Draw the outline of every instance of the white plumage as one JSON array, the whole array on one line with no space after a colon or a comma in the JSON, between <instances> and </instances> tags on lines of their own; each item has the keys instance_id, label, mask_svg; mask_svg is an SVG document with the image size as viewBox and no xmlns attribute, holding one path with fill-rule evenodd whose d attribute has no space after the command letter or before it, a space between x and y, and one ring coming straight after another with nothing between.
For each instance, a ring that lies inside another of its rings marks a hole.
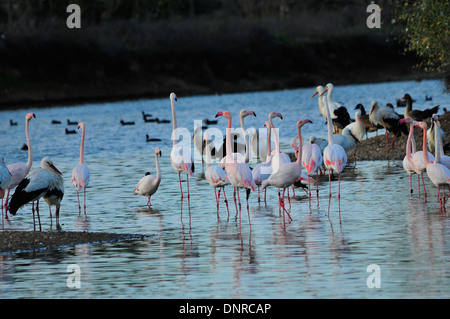
<instances>
[{"instance_id":1,"label":"white plumage","mask_svg":"<svg viewBox=\"0 0 450 319\"><path fill-rule=\"evenodd\" d=\"M80 154L79 163L73 168L72 173L72 179L71 181L77 192L77 196L79 209L79 216L81 213L81 206L79 197L79 193L81 189L83 189L84 197L84 213L86 216L86 187L88 186L90 179L90 172L88 166L84 162L84 151L85 131L86 125L82 122L78 124L78 128L82 128L82 134L80 148Z\"/></svg>"},{"instance_id":2,"label":"white plumage","mask_svg":"<svg viewBox=\"0 0 450 319\"><path fill-rule=\"evenodd\" d=\"M63 193L58 195L61 200L62 198L64 190L63 183L62 174L54 165L52 161L47 158L43 158L40 167L32 171L20 182L11 198L9 205L9 211L11 215L15 215L20 207L30 202L37 201L46 195L49 197L56 192L61 192ZM39 216L39 210L38 212L38 218Z\"/></svg>"},{"instance_id":3,"label":"white plumage","mask_svg":"<svg viewBox=\"0 0 450 319\"><path fill-rule=\"evenodd\" d=\"M148 173L143 177L139 181L133 192L134 195L140 195L148 197L147 206L151 207L151 196L155 194L159 187L161 180L161 173L158 160L158 154L161 158L161 151L157 146L155 149L155 162L157 175L155 176Z\"/></svg>"},{"instance_id":4,"label":"white plumage","mask_svg":"<svg viewBox=\"0 0 450 319\"><path fill-rule=\"evenodd\" d=\"M31 143L29 133L29 122L33 117L36 118L36 115L33 113L28 113L25 117L25 132L28 149L28 159L27 163L14 163L7 166L11 174L11 179L10 184L8 188L8 193L6 199L6 206L7 204L10 190L14 188L26 177L30 170L32 166L33 160L33 156Z\"/></svg>"}]
</instances>

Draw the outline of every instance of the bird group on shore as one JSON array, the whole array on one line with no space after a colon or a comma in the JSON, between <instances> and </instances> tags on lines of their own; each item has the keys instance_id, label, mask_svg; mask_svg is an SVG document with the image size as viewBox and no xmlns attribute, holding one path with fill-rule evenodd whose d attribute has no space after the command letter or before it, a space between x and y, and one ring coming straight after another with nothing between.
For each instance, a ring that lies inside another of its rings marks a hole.
<instances>
[{"instance_id":1,"label":"bird group on shore","mask_svg":"<svg viewBox=\"0 0 450 319\"><path fill-rule=\"evenodd\" d=\"M280 112L270 111L264 125L267 129L267 146L259 149L259 163L251 168L249 164L249 153L256 143L247 136L243 119L250 115L256 119L255 111L244 109L239 113L240 135L244 141L241 145L232 138L232 113L226 110L217 110L214 120L204 119L204 125L220 125L220 117L227 119L226 136L218 145L207 129L202 135L201 128L194 133L194 145L205 158L206 168L204 178L214 190L217 210L217 219L220 219L219 208L221 192L224 197L229 218L230 212L226 192L227 186L232 186L236 218L241 226L241 209L240 190L245 190L248 220L251 228L249 204L250 193L258 190L258 202L262 202L260 192L264 192L264 203L268 187L276 188L278 192L278 203L283 216L283 229L286 217L292 220L291 214L285 204L285 193L297 188L302 187L311 201L311 189L315 186L319 206L318 176L327 170L329 189L329 213L332 194L332 175L337 174L338 184L337 197L340 217L340 183L342 171L349 165L352 157L356 166L355 147L369 133L384 128L388 153L399 134L408 135L405 158L403 162L405 171L409 174L412 194L412 174L418 174L419 190L422 181L425 199L427 195L423 175L424 171L438 190L438 199L443 210L450 193L446 197L444 188L450 186L450 158L444 155L442 137L445 133L441 129L437 114L439 106L421 111L412 109L412 97L408 94L404 94L405 108L404 115L397 114L391 105L382 106L373 100L368 115L361 103L356 106L353 121L344 105L332 100L333 84L329 83L325 86L317 86L311 98L317 95L319 111L327 123L327 139L311 136L305 144L301 133L303 125L312 124L312 120L299 118L290 130L295 131L291 144L295 155L294 161L286 154L281 152L278 134L274 124L274 119L284 120ZM31 119L37 116L33 113L28 113L25 118L25 131L28 148L28 162L6 165L4 159L0 162L0 196L2 200L2 222L8 211L13 216L25 204L32 203L33 225L36 230L35 211L41 228L39 213L39 201L42 197L49 207L50 216L52 220L51 206L55 206L56 223L58 227L61 202L64 196L64 182L61 173L49 158L43 158L39 168L31 170L33 156L28 127ZM181 206L181 219L183 223L183 203L184 197L182 177L186 176L186 186L189 217L191 221L189 178L196 172L190 145L179 143L175 133L170 154L171 166L178 175ZM71 181L76 190L80 217L82 210L86 217L86 189L89 184L90 174L88 166L84 162L84 148L86 124L67 120L70 125L76 125L82 131L79 162L73 169ZM156 176L147 172L138 182L132 193L147 197L147 207L151 206L151 197L156 194L161 183L161 172L159 158L162 154L160 147L155 147ZM178 132L175 104L179 99L173 91L169 96L173 120L159 120L141 111L144 122L172 123L172 133ZM418 127L424 131L423 151L417 150L413 137L414 127ZM146 142L160 142L160 138L151 138L147 133ZM431 126L428 131L425 119L432 118ZM83 210L79 194L82 189L84 197ZM272 133L275 140L275 148L270 147ZM122 126L135 124L121 120ZM389 143L389 133L395 136ZM10 191L15 188L15 193L10 197ZM216 165L213 159L220 160ZM3 199L6 193L5 204Z\"/></svg>"}]
</instances>

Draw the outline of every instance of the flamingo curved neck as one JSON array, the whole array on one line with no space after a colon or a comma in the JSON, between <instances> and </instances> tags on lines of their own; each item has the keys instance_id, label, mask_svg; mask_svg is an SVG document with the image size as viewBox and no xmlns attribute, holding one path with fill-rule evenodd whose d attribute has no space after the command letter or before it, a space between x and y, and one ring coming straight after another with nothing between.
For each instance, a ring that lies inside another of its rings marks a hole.
<instances>
[{"instance_id":1,"label":"flamingo curved neck","mask_svg":"<svg viewBox=\"0 0 450 319\"><path fill-rule=\"evenodd\" d=\"M280 153L280 149L278 136L275 128L273 125L272 118L270 118L270 127L273 129L275 138L275 142L276 154L279 154Z\"/></svg>"},{"instance_id":2,"label":"flamingo curved neck","mask_svg":"<svg viewBox=\"0 0 450 319\"><path fill-rule=\"evenodd\" d=\"M206 159L206 166L207 168L211 167L211 150L209 146L208 139L206 139L205 143Z\"/></svg>"},{"instance_id":3,"label":"flamingo curved neck","mask_svg":"<svg viewBox=\"0 0 450 319\"><path fill-rule=\"evenodd\" d=\"M331 120L330 111L325 99L324 98L326 109L327 119L328 137L328 144L331 145L333 144L333 132Z\"/></svg>"},{"instance_id":4,"label":"flamingo curved neck","mask_svg":"<svg viewBox=\"0 0 450 319\"><path fill-rule=\"evenodd\" d=\"M426 128L423 128L423 151L424 157L425 167L429 165L430 163L429 156L428 158L427 143L427 132Z\"/></svg>"},{"instance_id":5,"label":"flamingo curved neck","mask_svg":"<svg viewBox=\"0 0 450 319\"><path fill-rule=\"evenodd\" d=\"M412 144L413 136L413 132L414 128L412 123L410 123L410 130L407 141L406 150L406 154L409 161L412 161L412 157L411 152L412 150L412 153L415 153L415 141L413 141L413 145L410 144Z\"/></svg>"},{"instance_id":6,"label":"flamingo curved neck","mask_svg":"<svg viewBox=\"0 0 450 319\"><path fill-rule=\"evenodd\" d=\"M229 159L230 161L232 157L231 153L232 151L231 142L231 118L232 117L228 118L228 125L226 133L226 152L227 162Z\"/></svg>"},{"instance_id":7,"label":"flamingo curved neck","mask_svg":"<svg viewBox=\"0 0 450 319\"><path fill-rule=\"evenodd\" d=\"M80 158L79 160L80 164L84 164L84 148L85 132L85 128L83 127L82 131L82 135L80 149Z\"/></svg>"},{"instance_id":8,"label":"flamingo curved neck","mask_svg":"<svg viewBox=\"0 0 450 319\"><path fill-rule=\"evenodd\" d=\"M244 117L242 116L240 116L240 124L242 132L244 138L245 152L245 162L248 163L249 159L249 150L247 137L245 132L244 121Z\"/></svg>"},{"instance_id":9,"label":"flamingo curved neck","mask_svg":"<svg viewBox=\"0 0 450 319\"><path fill-rule=\"evenodd\" d=\"M435 129L434 133L435 139L435 162L441 163L441 156L440 147L441 143L440 130L440 125L437 123L439 122L435 122Z\"/></svg>"},{"instance_id":10,"label":"flamingo curved neck","mask_svg":"<svg viewBox=\"0 0 450 319\"><path fill-rule=\"evenodd\" d=\"M28 147L28 160L26 166L29 171L30 169L33 161L32 148L29 135L29 119L27 119L26 122L25 129L26 139Z\"/></svg>"},{"instance_id":11,"label":"flamingo curved neck","mask_svg":"<svg viewBox=\"0 0 450 319\"><path fill-rule=\"evenodd\" d=\"M298 141L299 152L298 152L299 154L297 158L296 162L299 166L301 170L302 154L302 146L301 131L301 127L298 127L298 135L299 143Z\"/></svg>"},{"instance_id":12,"label":"flamingo curved neck","mask_svg":"<svg viewBox=\"0 0 450 319\"><path fill-rule=\"evenodd\" d=\"M161 179L161 174L159 164L158 158L158 154L156 152L155 154L155 161L156 165L157 177L157 181L160 181Z\"/></svg>"},{"instance_id":13,"label":"flamingo curved neck","mask_svg":"<svg viewBox=\"0 0 450 319\"><path fill-rule=\"evenodd\" d=\"M269 123L268 130L267 147L267 149L266 162L270 160L271 158L271 127Z\"/></svg>"},{"instance_id":14,"label":"flamingo curved neck","mask_svg":"<svg viewBox=\"0 0 450 319\"><path fill-rule=\"evenodd\" d=\"M173 127L173 131L175 134L177 127L177 125L176 116L174 102L173 98L170 98L171 102L172 117ZM173 145L174 147L177 143L175 139L173 137Z\"/></svg>"}]
</instances>

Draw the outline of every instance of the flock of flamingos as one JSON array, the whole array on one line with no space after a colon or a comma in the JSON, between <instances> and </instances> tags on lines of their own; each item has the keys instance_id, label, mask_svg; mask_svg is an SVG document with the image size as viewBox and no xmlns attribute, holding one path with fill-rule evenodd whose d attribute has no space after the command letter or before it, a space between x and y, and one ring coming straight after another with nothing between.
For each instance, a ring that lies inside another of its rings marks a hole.
<instances>
[{"instance_id":1,"label":"flock of flamingos","mask_svg":"<svg viewBox=\"0 0 450 319\"><path fill-rule=\"evenodd\" d=\"M309 119L299 119L296 125L296 134L291 143L297 159L293 162L287 154L280 152L278 137L273 121L276 118L284 119L280 112L270 112L265 123L267 130L267 149L260 153L259 163L251 169L249 165L249 145L243 125L243 119L249 115L257 116L252 110L242 110L239 115L245 144L239 151L231 135L232 115L229 111L218 111L215 118L222 116L228 120L226 136L219 151L214 152L208 131L202 136L200 141L194 137L194 146L204 154L206 163L205 178L214 190L217 207L217 218L219 218L219 199L222 190L229 215L228 202L225 193L225 187L231 185L234 189L233 195L237 217L239 212L239 225L241 218L241 204L239 190L245 188L248 218L250 224L249 196L252 191L258 191L258 201L262 200L259 192L264 191L264 201L266 201L266 189L270 186L278 189L278 202L283 214L283 225L285 225L285 215L292 219L285 205L285 192L291 188L303 187L311 199L311 183L318 183L319 172L328 171L330 201L332 196L331 187L331 174L338 174L338 200L340 200L340 175L354 153L356 143L369 133L381 128L385 129L387 148L385 152L389 152L389 132L394 134L393 146L396 137L400 134L408 135L403 166L410 178L410 184L412 193L412 175L417 173L420 193L420 181L422 181L425 198L426 192L423 177L424 171L438 190L438 199L441 209L445 210L445 205L450 193L446 198L445 187L450 187L450 157L444 154L442 143L442 132L437 114L438 107L421 111L412 109L412 98L406 93L402 100L407 104L403 116L396 113L390 105L380 106L375 100L368 115L360 104L355 114L355 121L351 121L346 108L332 100L333 85L329 83L324 87L318 86L311 98L318 95L319 110L326 120L328 127L328 140L311 137L308 143L304 143L300 132L304 125L312 123ZM42 197L47 204L52 218L51 206L55 206L56 221L59 226L59 212L64 193L64 185L62 175L49 158L43 158L39 168L31 170L33 159L28 127L32 118L36 117L34 113L28 113L25 118L25 131L28 148L28 162L6 165L3 157L0 163L0 196L2 200L2 225L8 212L13 216L25 204L32 203L33 221L35 231L35 212L37 212L40 231L39 201ZM194 162L190 147L183 146L174 138L170 158L173 169L178 175L182 204L184 195L181 175L186 174L187 197L190 217L189 177L194 173ZM82 130L79 163L73 168L71 181L76 190L80 216L82 211L79 192L83 191L84 199L84 212L86 216L86 188L89 183L90 175L89 168L84 162L85 123L79 123L78 128ZM161 180L161 174L158 159L161 155L160 149L156 146L155 153L156 176L148 173L138 181L133 193L148 197L147 206L151 206L151 198L158 190ZM417 151L413 134L415 126L423 130L423 149ZM170 93L170 98L172 113L173 131L177 131L177 123L175 111L176 93ZM275 140L275 149L271 150L271 133L273 129ZM426 120L431 118L431 128L427 128ZM212 157L220 159L219 163L213 163ZM316 173L316 181L310 176ZM15 188L14 192L10 197L10 191Z\"/></svg>"}]
</instances>

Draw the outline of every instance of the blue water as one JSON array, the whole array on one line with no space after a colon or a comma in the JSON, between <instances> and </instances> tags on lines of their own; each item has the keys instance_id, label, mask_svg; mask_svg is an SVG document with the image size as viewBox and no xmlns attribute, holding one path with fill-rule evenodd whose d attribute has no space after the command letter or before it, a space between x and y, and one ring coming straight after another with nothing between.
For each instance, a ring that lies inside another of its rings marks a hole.
<instances>
[{"instance_id":1,"label":"blue water","mask_svg":"<svg viewBox=\"0 0 450 319\"><path fill-rule=\"evenodd\" d=\"M342 175L340 204L336 198L337 181L332 182L333 195L328 213L328 176L319 178L319 203L314 194L310 202L300 188L287 206L293 219L283 227L283 215L279 210L276 190L272 188L267 191L267 205L257 202L257 194L251 193L249 202L251 222L250 228L245 203L242 207L242 223L236 220L231 187L226 188L231 210L229 219L224 203L220 203L221 221L217 221L214 191L204 179L200 162L193 177L189 179L191 195L191 221L189 217L186 195L183 202L183 220L181 220L178 177L170 165L170 157L172 124L143 123L141 110L161 119L171 119L169 91L166 98L43 108L0 111L1 152L7 163L26 162L28 153L19 149L25 141L24 118L29 111L36 114L29 124L34 158L33 168L38 167L42 157L49 157L64 175L65 189L60 220L62 230L142 234L149 235L143 239L106 243L85 244L33 252L0 254L0 298L448 298L450 294L450 278L447 270L450 253L449 215L440 212L436 198L437 192L425 175L428 203L418 196L415 178L413 197L409 192L409 176L404 172L400 161L359 161L355 169L347 168ZM176 106L178 125L193 133L194 120L212 119L219 110L230 110L233 115L233 126L238 127L238 113L243 108L256 111L257 116L244 119L247 127L262 128L270 111L282 112L284 120L275 119L274 123L279 129L282 152L291 152L289 141L296 133L296 120L308 118L314 123L303 126L303 136L326 137L326 125L318 110L317 99L311 99L314 88L296 90L186 97L179 91ZM380 104L391 103L408 91L416 101L414 108L421 109L437 105L448 108L448 95L442 93L443 85L440 81L429 80L342 86L336 86L333 99L344 103L352 115L354 106L361 102L369 112L371 100L377 100ZM65 135L67 120L86 122L85 161L91 172L91 181L87 191L87 219L78 217L77 193L70 182L72 169L78 161L81 134ZM155 146L162 149L161 165L162 181L159 190L152 198L152 209L146 207L147 198L131 195L138 181L147 171L155 173ZM33 230L30 208L27 204L5 225L6 229ZM68 288L68 265L79 265L81 288ZM367 266L378 265L380 288L369 288L366 281L373 272ZM41 220L44 231L53 229L45 205L41 202ZM220 116L216 127L225 132L226 120ZM134 126L120 126L120 119L136 122ZM146 143L145 134L163 141ZM9 119L19 122L17 126L9 126ZM61 120L61 125L51 125L52 120ZM433 96L433 101L425 101L425 95ZM402 114L404 108L396 108Z\"/></svg>"}]
</instances>

